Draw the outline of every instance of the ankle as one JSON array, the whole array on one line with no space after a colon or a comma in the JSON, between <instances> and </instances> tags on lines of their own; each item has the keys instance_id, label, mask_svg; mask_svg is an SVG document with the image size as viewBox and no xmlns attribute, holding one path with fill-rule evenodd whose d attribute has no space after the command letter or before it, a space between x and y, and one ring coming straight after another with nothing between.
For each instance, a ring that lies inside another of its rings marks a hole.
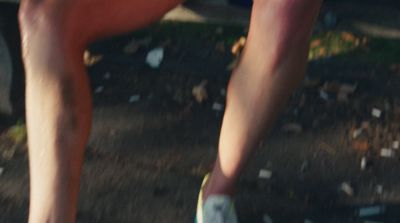
<instances>
[{"instance_id":1,"label":"ankle","mask_svg":"<svg viewBox=\"0 0 400 223\"><path fill-rule=\"evenodd\" d=\"M231 183L216 180L211 177L213 176L210 176L209 180L206 182L202 189L202 197L203 201L207 201L206 200L209 196L218 195L224 195L232 197L235 195L235 185Z\"/></svg>"}]
</instances>

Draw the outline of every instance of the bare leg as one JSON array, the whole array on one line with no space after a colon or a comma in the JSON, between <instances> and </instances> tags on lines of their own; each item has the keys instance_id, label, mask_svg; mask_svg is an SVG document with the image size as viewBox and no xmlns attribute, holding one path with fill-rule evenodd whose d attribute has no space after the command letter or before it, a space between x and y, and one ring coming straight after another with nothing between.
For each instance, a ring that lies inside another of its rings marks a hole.
<instances>
[{"instance_id":1,"label":"bare leg","mask_svg":"<svg viewBox=\"0 0 400 223\"><path fill-rule=\"evenodd\" d=\"M281 109L294 89L302 79L305 69L310 35L321 4L321 0L255 0L254 3L248 40L238 67L233 73L228 89L227 104L220 137L218 158L208 183L204 190L204 199L211 194L233 194L235 185L243 167L257 146L263 133L271 128Z\"/></svg>"},{"instance_id":2,"label":"bare leg","mask_svg":"<svg viewBox=\"0 0 400 223\"><path fill-rule=\"evenodd\" d=\"M87 142L91 123L91 97L88 84L88 80L82 60L82 54L87 43L97 38L120 33L141 27L155 20L172 7L177 4L178 0L166 0L162 1L154 0L143 1L125 0L116 1L104 0L23 0L21 4L20 17L20 23L22 34L24 62L26 68L27 96L26 101L29 142L30 174L31 183L30 194L30 206L29 223L75 222L77 197L79 190L80 174L83 160L84 148Z\"/></svg>"}]
</instances>

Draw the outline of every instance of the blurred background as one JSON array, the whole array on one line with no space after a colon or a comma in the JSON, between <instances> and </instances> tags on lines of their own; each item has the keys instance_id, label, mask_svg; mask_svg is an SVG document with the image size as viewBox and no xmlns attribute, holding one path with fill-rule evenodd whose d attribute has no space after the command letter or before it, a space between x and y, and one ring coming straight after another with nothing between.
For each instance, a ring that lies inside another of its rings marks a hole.
<instances>
[{"instance_id":1,"label":"blurred background","mask_svg":"<svg viewBox=\"0 0 400 223\"><path fill-rule=\"evenodd\" d=\"M91 138L86 151L79 204L78 222L173 222L193 222L198 191L203 175L209 171L216 154L219 129L224 109L227 82L246 39L251 4L250 0L191 0L169 12L162 20L142 30L94 43L86 50L84 58L90 77L94 103L94 118ZM398 223L400 218L400 37L400 9L398 1L325 1L311 40L308 69L305 80L293 95L270 135L266 135L240 182L236 204L241 222L268 223L322 222L327 223ZM29 178L24 115L24 80L17 20L18 3L11 0L0 0L0 222L8 223L27 222Z\"/></svg>"}]
</instances>

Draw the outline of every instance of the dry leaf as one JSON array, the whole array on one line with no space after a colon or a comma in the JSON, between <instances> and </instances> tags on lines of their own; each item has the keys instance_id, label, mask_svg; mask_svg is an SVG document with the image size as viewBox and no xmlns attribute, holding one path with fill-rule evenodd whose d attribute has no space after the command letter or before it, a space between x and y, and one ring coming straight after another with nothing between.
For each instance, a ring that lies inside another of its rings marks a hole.
<instances>
[{"instance_id":1,"label":"dry leaf","mask_svg":"<svg viewBox=\"0 0 400 223\"><path fill-rule=\"evenodd\" d=\"M342 32L341 35L342 39L348 42L354 42L356 39L356 37L352 34L348 32Z\"/></svg>"},{"instance_id":2,"label":"dry leaf","mask_svg":"<svg viewBox=\"0 0 400 223\"><path fill-rule=\"evenodd\" d=\"M208 98L208 94L206 88L208 82L207 80L203 80L199 85L193 87L192 92L193 95L197 102L201 104L203 102Z\"/></svg>"},{"instance_id":3,"label":"dry leaf","mask_svg":"<svg viewBox=\"0 0 400 223\"><path fill-rule=\"evenodd\" d=\"M310 46L312 49L317 47L321 45L322 41L319 39L315 39L317 40L313 40L310 44Z\"/></svg>"},{"instance_id":4,"label":"dry leaf","mask_svg":"<svg viewBox=\"0 0 400 223\"><path fill-rule=\"evenodd\" d=\"M151 37L147 37L140 40L137 40L134 38L124 47L123 52L126 54L132 54L136 53L139 48L142 47L147 47L151 43L152 39Z\"/></svg>"},{"instance_id":5,"label":"dry leaf","mask_svg":"<svg viewBox=\"0 0 400 223\"><path fill-rule=\"evenodd\" d=\"M232 54L237 56L240 55L241 52L246 42L246 37L241 37L239 40L234 43L231 49Z\"/></svg>"},{"instance_id":6,"label":"dry leaf","mask_svg":"<svg viewBox=\"0 0 400 223\"><path fill-rule=\"evenodd\" d=\"M87 66L92 66L97 63L103 59L103 55L92 55L90 51L89 50L85 50L83 57L84 60L84 64Z\"/></svg>"},{"instance_id":7,"label":"dry leaf","mask_svg":"<svg viewBox=\"0 0 400 223\"><path fill-rule=\"evenodd\" d=\"M358 138L360 139L356 139L352 141L352 145L353 149L358 150L356 151L366 152L369 148L369 144L367 139L363 138Z\"/></svg>"}]
</instances>

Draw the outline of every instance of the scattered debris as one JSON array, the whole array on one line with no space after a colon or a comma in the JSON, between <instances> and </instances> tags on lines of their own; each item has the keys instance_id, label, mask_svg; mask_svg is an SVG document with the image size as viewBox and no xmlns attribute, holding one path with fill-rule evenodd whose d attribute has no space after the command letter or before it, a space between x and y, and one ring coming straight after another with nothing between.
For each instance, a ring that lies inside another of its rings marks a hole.
<instances>
[{"instance_id":1,"label":"scattered debris","mask_svg":"<svg viewBox=\"0 0 400 223\"><path fill-rule=\"evenodd\" d=\"M315 48L321 45L322 42L321 39L316 39L312 41L311 40L310 47L311 48Z\"/></svg>"},{"instance_id":2,"label":"scattered debris","mask_svg":"<svg viewBox=\"0 0 400 223\"><path fill-rule=\"evenodd\" d=\"M102 86L97 87L95 90L96 95L97 94L101 93L104 89L104 87Z\"/></svg>"},{"instance_id":3,"label":"scattered debris","mask_svg":"<svg viewBox=\"0 0 400 223\"><path fill-rule=\"evenodd\" d=\"M345 194L349 196L353 196L354 195L354 191L351 185L347 182L343 182L340 186L340 190L345 193Z\"/></svg>"},{"instance_id":4,"label":"scattered debris","mask_svg":"<svg viewBox=\"0 0 400 223\"><path fill-rule=\"evenodd\" d=\"M351 142L352 144L352 148L359 151L364 152L366 152L370 147L370 143L369 145L368 139L363 138L359 138L357 139L356 139Z\"/></svg>"},{"instance_id":5,"label":"scattered debris","mask_svg":"<svg viewBox=\"0 0 400 223\"><path fill-rule=\"evenodd\" d=\"M139 101L141 97L140 95L132 95L129 99L129 103L134 103Z\"/></svg>"},{"instance_id":6,"label":"scattered debris","mask_svg":"<svg viewBox=\"0 0 400 223\"><path fill-rule=\"evenodd\" d=\"M377 185L376 188L376 193L380 195L384 194L383 193L383 186L381 185Z\"/></svg>"},{"instance_id":7,"label":"scattered debris","mask_svg":"<svg viewBox=\"0 0 400 223\"><path fill-rule=\"evenodd\" d=\"M347 84L342 84L339 88L337 95L337 98L339 102L348 102L348 97L349 95L354 93L356 90L358 86L358 84L353 85Z\"/></svg>"},{"instance_id":8,"label":"scattered debris","mask_svg":"<svg viewBox=\"0 0 400 223\"><path fill-rule=\"evenodd\" d=\"M361 158L361 170L365 170L367 166L367 159L365 156Z\"/></svg>"},{"instance_id":9,"label":"scattered debris","mask_svg":"<svg viewBox=\"0 0 400 223\"><path fill-rule=\"evenodd\" d=\"M0 175L1 177L4 172L4 168L2 167L0 167Z\"/></svg>"},{"instance_id":10,"label":"scattered debris","mask_svg":"<svg viewBox=\"0 0 400 223\"><path fill-rule=\"evenodd\" d=\"M236 56L239 56L241 52L245 45L246 41L246 37L240 37L239 40L234 43L231 49L232 54Z\"/></svg>"},{"instance_id":11,"label":"scattered debris","mask_svg":"<svg viewBox=\"0 0 400 223\"><path fill-rule=\"evenodd\" d=\"M373 108L371 113L372 115L373 116L377 118L380 118L382 113L382 111L381 110L377 108Z\"/></svg>"},{"instance_id":12,"label":"scattered debris","mask_svg":"<svg viewBox=\"0 0 400 223\"><path fill-rule=\"evenodd\" d=\"M382 148L380 152L380 156L382 157L389 158L394 157L394 155L395 155L393 150L392 149Z\"/></svg>"},{"instance_id":13,"label":"scattered debris","mask_svg":"<svg viewBox=\"0 0 400 223\"><path fill-rule=\"evenodd\" d=\"M149 46L152 41L152 39L151 37L148 37L138 40L134 38L124 47L123 52L126 54L133 54L137 52L141 47L145 47Z\"/></svg>"},{"instance_id":14,"label":"scattered debris","mask_svg":"<svg viewBox=\"0 0 400 223\"><path fill-rule=\"evenodd\" d=\"M355 139L359 137L363 132L363 128L359 128L359 129L354 130L352 136L353 139Z\"/></svg>"},{"instance_id":15,"label":"scattered debris","mask_svg":"<svg viewBox=\"0 0 400 223\"><path fill-rule=\"evenodd\" d=\"M111 78L111 73L110 72L106 72L103 77L106 81L107 80Z\"/></svg>"},{"instance_id":16,"label":"scattered debris","mask_svg":"<svg viewBox=\"0 0 400 223\"><path fill-rule=\"evenodd\" d=\"M158 48L156 48L148 52L146 59L146 63L152 68L159 68L160 65L164 57L164 49L160 47Z\"/></svg>"},{"instance_id":17,"label":"scattered debris","mask_svg":"<svg viewBox=\"0 0 400 223\"><path fill-rule=\"evenodd\" d=\"M87 66L92 66L94 65L103 59L103 55L92 55L90 51L89 50L85 50L83 57L84 63Z\"/></svg>"},{"instance_id":18,"label":"scattered debris","mask_svg":"<svg viewBox=\"0 0 400 223\"><path fill-rule=\"evenodd\" d=\"M197 102L201 104L202 103L206 100L207 100L208 96L208 95L206 87L208 82L207 80L203 80L199 85L193 87L192 91L192 95L193 95Z\"/></svg>"},{"instance_id":19,"label":"scattered debris","mask_svg":"<svg viewBox=\"0 0 400 223\"><path fill-rule=\"evenodd\" d=\"M358 213L359 217L366 217L379 215L384 213L385 211L385 206L370 206L372 207L368 207L360 208Z\"/></svg>"},{"instance_id":20,"label":"scattered debris","mask_svg":"<svg viewBox=\"0 0 400 223\"><path fill-rule=\"evenodd\" d=\"M326 91L321 89L319 93L320 98L321 98L326 101L330 100L329 99L329 96L327 92Z\"/></svg>"},{"instance_id":21,"label":"scattered debris","mask_svg":"<svg viewBox=\"0 0 400 223\"><path fill-rule=\"evenodd\" d=\"M392 146L393 149L399 149L400 143L400 142L396 140L397 141L393 141Z\"/></svg>"},{"instance_id":22,"label":"scattered debris","mask_svg":"<svg viewBox=\"0 0 400 223\"><path fill-rule=\"evenodd\" d=\"M357 39L356 38L352 33L346 32L342 32L341 34L341 38L346 41L349 42L353 42Z\"/></svg>"},{"instance_id":23,"label":"scattered debris","mask_svg":"<svg viewBox=\"0 0 400 223\"><path fill-rule=\"evenodd\" d=\"M264 179L270 179L272 176L272 171L265 169L261 169L259 172L259 178Z\"/></svg>"},{"instance_id":24,"label":"scattered debris","mask_svg":"<svg viewBox=\"0 0 400 223\"><path fill-rule=\"evenodd\" d=\"M212 107L213 110L218 111L222 111L224 109L224 105L223 105L219 103L215 102Z\"/></svg>"},{"instance_id":25,"label":"scattered debris","mask_svg":"<svg viewBox=\"0 0 400 223\"><path fill-rule=\"evenodd\" d=\"M271 217L267 214L264 214L263 219L263 223L273 223L273 221Z\"/></svg>"}]
</instances>

